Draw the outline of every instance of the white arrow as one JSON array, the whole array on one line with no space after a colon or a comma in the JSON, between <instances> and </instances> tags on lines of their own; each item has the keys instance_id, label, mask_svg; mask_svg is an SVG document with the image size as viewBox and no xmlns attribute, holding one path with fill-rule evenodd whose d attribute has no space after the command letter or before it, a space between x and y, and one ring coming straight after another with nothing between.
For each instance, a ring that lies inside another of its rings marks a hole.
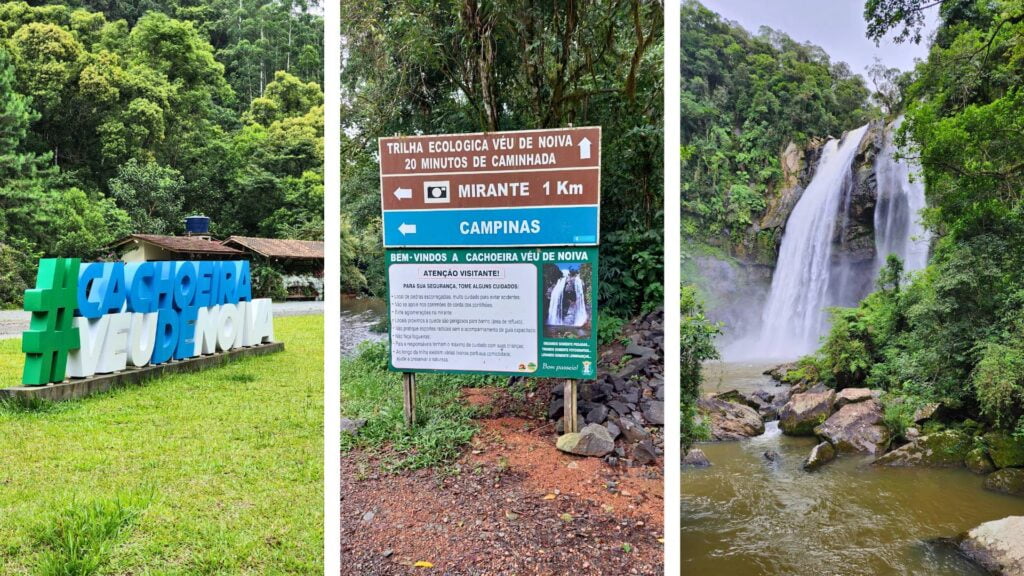
<instances>
[{"instance_id":1,"label":"white arrow","mask_svg":"<svg viewBox=\"0 0 1024 576\"><path fill-rule=\"evenodd\" d=\"M417 226L413 224L402 223L399 227L399 231L403 236L407 234L415 234L417 230Z\"/></svg>"},{"instance_id":2,"label":"white arrow","mask_svg":"<svg viewBox=\"0 0 1024 576\"><path fill-rule=\"evenodd\" d=\"M584 137L578 144L580 151L580 159L589 159L591 156L591 142L588 138Z\"/></svg>"},{"instance_id":3,"label":"white arrow","mask_svg":"<svg viewBox=\"0 0 1024 576\"><path fill-rule=\"evenodd\" d=\"M394 192L395 197L400 200L403 199L408 199L412 198L412 190L408 188L397 188Z\"/></svg>"}]
</instances>

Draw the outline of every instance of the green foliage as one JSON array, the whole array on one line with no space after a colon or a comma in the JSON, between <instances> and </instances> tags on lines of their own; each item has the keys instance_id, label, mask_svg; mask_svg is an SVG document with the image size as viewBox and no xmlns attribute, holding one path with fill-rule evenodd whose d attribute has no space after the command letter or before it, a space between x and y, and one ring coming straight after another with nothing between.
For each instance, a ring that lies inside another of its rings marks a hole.
<instances>
[{"instance_id":1,"label":"green foliage","mask_svg":"<svg viewBox=\"0 0 1024 576\"><path fill-rule=\"evenodd\" d=\"M682 286L680 307L681 315L681 341L680 345L681 359L681 438L684 451L693 440L705 436L706 432L697 423L696 402L699 396L702 379L701 373L703 361L719 358L714 343L715 338L721 331L721 326L708 321L704 314L703 306L698 297L696 287L692 286Z\"/></svg>"},{"instance_id":2,"label":"green foliage","mask_svg":"<svg viewBox=\"0 0 1024 576\"><path fill-rule=\"evenodd\" d=\"M756 36L728 22L694 0L687 0L681 7L681 59L682 223L684 236L697 240L739 244L752 224L758 222L783 183L780 155L788 142L805 143L810 137L836 136L867 121L873 113L867 103L869 92L862 77L852 74L845 62L834 63L818 46L799 43L782 33L763 27Z\"/></svg>"},{"instance_id":3,"label":"green foliage","mask_svg":"<svg viewBox=\"0 0 1024 576\"><path fill-rule=\"evenodd\" d=\"M113 547L117 545L152 500L152 496L125 495L115 499L86 502L72 502L52 516L40 529L39 544L43 549L37 568L39 574L47 576L89 576L100 573L109 560Z\"/></svg>"},{"instance_id":4,"label":"green foliage","mask_svg":"<svg viewBox=\"0 0 1024 576\"><path fill-rule=\"evenodd\" d=\"M284 278L280 271L268 264L264 263L259 263L252 266L250 273L252 284L252 292L254 298L270 298L276 301L281 301L286 299L287 295L287 291L284 285Z\"/></svg>"},{"instance_id":5,"label":"green foliage","mask_svg":"<svg viewBox=\"0 0 1024 576\"><path fill-rule=\"evenodd\" d=\"M924 403L918 398L911 396L902 396L887 394L882 398L883 410L883 421L894 438L905 438L907 429L915 426L914 414Z\"/></svg>"},{"instance_id":6,"label":"green foliage","mask_svg":"<svg viewBox=\"0 0 1024 576\"><path fill-rule=\"evenodd\" d=\"M171 234L180 232L185 214L203 213L211 218L214 234L323 239L323 166L322 22L317 1L239 0L115 2L96 0L0 2L0 244L21 246L35 255L97 257L115 240L131 232ZM1 295L0 306L21 302L6 293ZM16 272L0 268L1 275L8 278Z\"/></svg>"},{"instance_id":7,"label":"green foliage","mask_svg":"<svg viewBox=\"0 0 1024 576\"><path fill-rule=\"evenodd\" d=\"M1019 40L1024 34L1024 7L1019 0L998 0L994 2L943 2L940 21L926 61L917 64L912 83L902 91L907 111L897 138L905 154L918 158L929 204L924 221L938 237L928 268L906 280L898 263L891 260L879 276L879 291L865 299L855 311L841 311L820 354L827 362L831 379L863 382L923 401L938 401L981 414L989 424L1011 432L1018 426L1024 410L1024 280L1024 192L1023 138L1024 95L1018 88L1024 79L1024 55ZM898 38L918 41L922 3L917 0L870 0L866 5L870 34L875 37L899 29Z\"/></svg>"},{"instance_id":8,"label":"green foliage","mask_svg":"<svg viewBox=\"0 0 1024 576\"><path fill-rule=\"evenodd\" d=\"M429 134L602 125L602 178L600 306L623 317L657 306L662 300L663 193L662 164L663 38L662 5L642 2L526 3L511 1L460 4L437 0L400 0L392 3L352 2L342 3L342 33L347 45L342 79L341 210L350 220L354 238L375 237L379 245L380 185L376 158L378 137L396 134ZM365 291L382 296L383 270L371 252L365 260L351 260L367 280Z\"/></svg>"},{"instance_id":9,"label":"green foliage","mask_svg":"<svg viewBox=\"0 0 1024 576\"><path fill-rule=\"evenodd\" d=\"M385 342L363 342L356 356L342 360L342 413L345 417L366 419L366 424L356 435L342 434L341 445L343 453L354 449L369 450L380 457L382 469L386 472L450 465L458 456L460 447L471 439L477 427L472 418L474 411L461 398L461 388L498 384L496 377L443 374L417 374L418 405L416 426L410 430L404 426L401 374L387 371L389 352Z\"/></svg>"},{"instance_id":10,"label":"green foliage","mask_svg":"<svg viewBox=\"0 0 1024 576\"><path fill-rule=\"evenodd\" d=\"M997 424L1010 428L1022 416L1024 405L1024 351L1019 340L1014 347L992 342L983 345L980 359L974 369L971 380L973 386L983 413Z\"/></svg>"},{"instance_id":11,"label":"green foliage","mask_svg":"<svg viewBox=\"0 0 1024 576\"><path fill-rule=\"evenodd\" d=\"M603 346L612 344L616 342L626 343L629 340L623 336L622 331L623 327L627 322L623 319L600 310L597 328L598 332L597 336L599 345Z\"/></svg>"},{"instance_id":12,"label":"green foliage","mask_svg":"<svg viewBox=\"0 0 1024 576\"><path fill-rule=\"evenodd\" d=\"M24 246L19 247L6 244L0 244L0 308L20 308L23 301L24 292L30 287L35 286L36 265L38 261L32 251L26 251Z\"/></svg>"}]
</instances>

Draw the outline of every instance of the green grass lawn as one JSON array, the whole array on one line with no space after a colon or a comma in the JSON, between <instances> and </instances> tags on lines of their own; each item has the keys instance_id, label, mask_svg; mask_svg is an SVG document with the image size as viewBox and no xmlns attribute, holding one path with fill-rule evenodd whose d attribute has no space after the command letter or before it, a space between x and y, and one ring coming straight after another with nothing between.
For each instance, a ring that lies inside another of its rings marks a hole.
<instances>
[{"instance_id":1,"label":"green grass lawn","mask_svg":"<svg viewBox=\"0 0 1024 576\"><path fill-rule=\"evenodd\" d=\"M245 359L203 372L175 375L88 399L25 410L13 405L0 406L0 574L323 574L323 320L322 316L276 318L274 335L287 346L283 353ZM20 340L0 341L0 382L20 381Z\"/></svg>"},{"instance_id":2,"label":"green grass lawn","mask_svg":"<svg viewBox=\"0 0 1024 576\"><path fill-rule=\"evenodd\" d=\"M388 348L384 342L362 344L357 355L342 359L341 412L344 417L367 420L365 426L355 435L342 433L340 450L344 453L359 449L380 458L380 463L385 473L448 465L457 458L463 445L470 441L477 428L473 418L476 412L461 399L462 387L495 386L502 382L501 378L493 376L450 374L417 374L417 424L411 431L404 426L401 374L387 370Z\"/></svg>"}]
</instances>

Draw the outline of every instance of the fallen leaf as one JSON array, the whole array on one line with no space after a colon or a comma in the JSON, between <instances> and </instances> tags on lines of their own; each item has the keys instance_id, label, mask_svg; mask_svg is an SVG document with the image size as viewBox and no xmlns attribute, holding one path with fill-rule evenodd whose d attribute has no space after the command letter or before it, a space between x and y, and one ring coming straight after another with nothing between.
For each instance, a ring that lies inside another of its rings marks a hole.
<instances>
[{"instance_id":1,"label":"fallen leaf","mask_svg":"<svg viewBox=\"0 0 1024 576\"><path fill-rule=\"evenodd\" d=\"M571 514L567 513L563 513L560 517L561 520L568 523L573 521L573 517Z\"/></svg>"},{"instance_id":2,"label":"fallen leaf","mask_svg":"<svg viewBox=\"0 0 1024 576\"><path fill-rule=\"evenodd\" d=\"M545 500L554 500L556 497L556 495L554 494L547 494L542 498Z\"/></svg>"},{"instance_id":3,"label":"fallen leaf","mask_svg":"<svg viewBox=\"0 0 1024 576\"><path fill-rule=\"evenodd\" d=\"M433 566L432 562L426 561L419 561L415 562L414 567L425 568L432 568Z\"/></svg>"}]
</instances>

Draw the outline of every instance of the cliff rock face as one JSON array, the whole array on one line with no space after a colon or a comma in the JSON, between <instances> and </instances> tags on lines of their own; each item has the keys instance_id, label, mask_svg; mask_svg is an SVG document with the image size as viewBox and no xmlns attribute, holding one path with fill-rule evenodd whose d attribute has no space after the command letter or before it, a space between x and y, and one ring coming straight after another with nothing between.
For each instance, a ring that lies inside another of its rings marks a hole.
<instances>
[{"instance_id":1,"label":"cliff rock face","mask_svg":"<svg viewBox=\"0 0 1024 576\"><path fill-rule=\"evenodd\" d=\"M883 122L872 122L862 140L851 166L851 177L847 189L843 190L842 208L836 217L832 242L832 264L835 271L842 271L832 275L834 285L829 287L830 293L834 294L838 303L844 306L854 306L859 298L871 291L876 258L874 217L878 194L878 187L875 163L877 155L883 148L884 126Z\"/></svg>"}]
</instances>

